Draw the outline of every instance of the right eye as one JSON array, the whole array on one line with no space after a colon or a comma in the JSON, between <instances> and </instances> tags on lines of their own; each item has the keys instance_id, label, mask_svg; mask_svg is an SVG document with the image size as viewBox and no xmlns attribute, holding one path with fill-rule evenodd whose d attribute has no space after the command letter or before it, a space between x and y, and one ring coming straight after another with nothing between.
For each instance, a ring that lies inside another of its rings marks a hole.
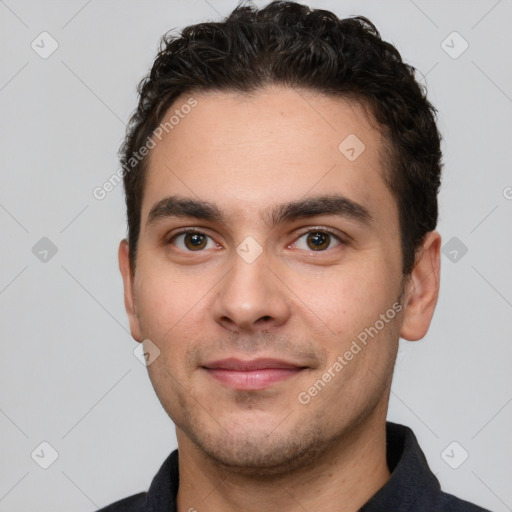
<instances>
[{"instance_id":1,"label":"right eye","mask_svg":"<svg viewBox=\"0 0 512 512\"><path fill-rule=\"evenodd\" d=\"M175 234L167 243L174 245L179 249L186 252L199 252L205 249L215 248L216 244L209 236L195 229L187 229Z\"/></svg>"}]
</instances>

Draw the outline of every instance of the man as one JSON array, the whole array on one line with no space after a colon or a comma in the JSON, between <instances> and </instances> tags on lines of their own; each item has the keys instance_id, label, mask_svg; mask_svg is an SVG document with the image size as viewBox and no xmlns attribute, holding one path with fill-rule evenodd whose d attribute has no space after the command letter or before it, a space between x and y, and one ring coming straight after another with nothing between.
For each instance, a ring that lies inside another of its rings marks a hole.
<instances>
[{"instance_id":1,"label":"man","mask_svg":"<svg viewBox=\"0 0 512 512\"><path fill-rule=\"evenodd\" d=\"M394 47L382 40L372 22L362 17L340 20L332 13L289 2L273 2L263 9L240 5L224 22L201 24L185 28L180 37L166 36L149 76L139 85L140 100L121 150L128 219L128 239L120 242L119 258L132 337L144 345L150 379L162 405L176 426L178 449L167 458L147 491L101 509L105 511L155 512L298 511L483 511L480 507L442 492L410 428L385 421L399 337L412 341L425 337L435 308L439 290L440 236L435 230L441 167L440 137L435 122L435 110Z\"/></svg>"}]
</instances>

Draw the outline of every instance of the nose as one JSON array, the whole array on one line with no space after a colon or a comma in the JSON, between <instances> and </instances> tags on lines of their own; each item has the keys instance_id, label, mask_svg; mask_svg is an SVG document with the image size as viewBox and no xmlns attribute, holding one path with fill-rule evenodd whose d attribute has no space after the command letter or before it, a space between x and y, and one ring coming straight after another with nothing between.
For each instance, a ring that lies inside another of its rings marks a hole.
<instances>
[{"instance_id":1,"label":"nose","mask_svg":"<svg viewBox=\"0 0 512 512\"><path fill-rule=\"evenodd\" d=\"M264 252L252 263L247 262L237 254L234 257L234 262L231 269L220 283L213 309L214 318L217 323L233 332L251 332L274 329L286 323L290 315L290 304L286 292L286 288L275 273L268 267Z\"/></svg>"}]
</instances>

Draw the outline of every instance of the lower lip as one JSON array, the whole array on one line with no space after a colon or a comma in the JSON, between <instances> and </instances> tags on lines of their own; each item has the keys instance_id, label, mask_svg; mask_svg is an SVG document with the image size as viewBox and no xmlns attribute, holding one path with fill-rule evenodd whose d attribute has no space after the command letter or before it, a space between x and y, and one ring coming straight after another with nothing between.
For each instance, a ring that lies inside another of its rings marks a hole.
<instances>
[{"instance_id":1,"label":"lower lip","mask_svg":"<svg viewBox=\"0 0 512 512\"><path fill-rule=\"evenodd\" d=\"M290 378L298 374L302 368L270 368L268 369L263 369L247 371L239 371L223 369L205 369L209 374L217 380L226 385L232 388L240 390L258 390L266 388L272 385Z\"/></svg>"}]
</instances>

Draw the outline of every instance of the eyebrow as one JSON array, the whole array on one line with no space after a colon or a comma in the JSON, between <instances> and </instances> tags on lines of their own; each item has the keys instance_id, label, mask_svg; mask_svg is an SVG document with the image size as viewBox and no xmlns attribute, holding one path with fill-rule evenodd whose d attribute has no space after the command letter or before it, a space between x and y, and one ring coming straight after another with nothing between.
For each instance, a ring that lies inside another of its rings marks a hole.
<instances>
[{"instance_id":1,"label":"eyebrow","mask_svg":"<svg viewBox=\"0 0 512 512\"><path fill-rule=\"evenodd\" d=\"M282 223L322 215L333 215L348 218L359 222L364 225L370 225L373 219L368 209L362 205L341 195L322 195L281 204L274 207L265 219L272 227ZM175 217L189 217L209 221L225 223L224 217L220 209L215 205L207 201L175 196L168 196L154 204L149 213L146 227L156 223L160 220Z\"/></svg>"}]
</instances>

